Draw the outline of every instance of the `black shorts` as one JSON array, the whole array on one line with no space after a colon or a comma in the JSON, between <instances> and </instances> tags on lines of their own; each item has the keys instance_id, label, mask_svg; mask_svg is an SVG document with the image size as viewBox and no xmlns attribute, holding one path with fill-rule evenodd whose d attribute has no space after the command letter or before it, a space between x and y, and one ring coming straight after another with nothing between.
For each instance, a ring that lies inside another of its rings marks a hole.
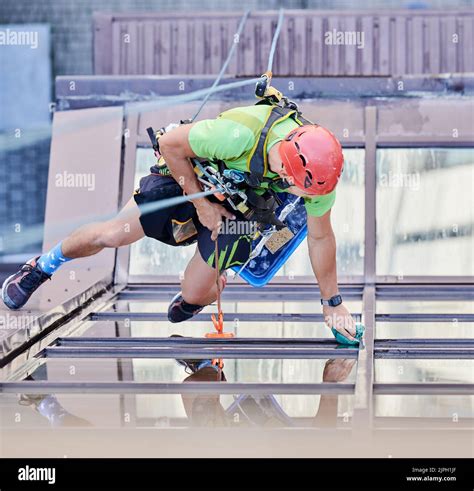
<instances>
[{"instance_id":1,"label":"black shorts","mask_svg":"<svg viewBox=\"0 0 474 491\"><path fill-rule=\"evenodd\" d=\"M140 221L146 236L153 238L163 243L173 246L186 246L197 242L198 248L202 258L211 266L215 267L215 243L211 238L211 232L199 222L194 204L186 202L181 204L140 215ZM237 217L237 221L224 219L223 232L218 235L219 269L225 269L245 263L250 255L252 239L250 234L231 233L235 230L239 231L246 230L249 222ZM133 195L138 206L182 195L182 189L172 177L153 173L140 179L139 189Z\"/></svg>"}]
</instances>

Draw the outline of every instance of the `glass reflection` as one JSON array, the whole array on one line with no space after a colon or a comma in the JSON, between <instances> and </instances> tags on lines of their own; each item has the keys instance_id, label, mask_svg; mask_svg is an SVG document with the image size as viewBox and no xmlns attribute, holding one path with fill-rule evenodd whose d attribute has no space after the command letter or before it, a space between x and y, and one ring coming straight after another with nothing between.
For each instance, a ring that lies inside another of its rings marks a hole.
<instances>
[{"instance_id":1,"label":"glass reflection","mask_svg":"<svg viewBox=\"0 0 474 491\"><path fill-rule=\"evenodd\" d=\"M180 395L129 394L125 397L133 398L134 425L141 425L140 420L154 420L156 425L170 425L172 419L187 418L177 426L246 427L250 426L271 427L312 426L321 427L336 426L342 412L346 417L351 410L348 400L351 396L331 394L305 396L301 395L253 395L245 394L231 395L184 393ZM40 365L23 380L84 381L84 366L88 364L92 372L99 374L109 371L109 376L95 377L95 381L125 380L125 376L128 372L133 380L139 382L161 381L164 375L169 377L163 381L189 383L250 381L236 368L245 361L272 362L276 360L226 360L221 371L213 364L213 360L151 360L157 362L166 362L166 374L156 366L153 374L135 366L135 362L141 362L150 360L106 360L72 359L65 361L52 359ZM18 396L18 404L31 409L42 417L43 423L56 428L73 426L104 426L103 415L107 417L105 426L124 423L121 416L124 406L123 397L118 395L102 396L108 398L101 406L104 414L100 416L100 410L92 412L88 400L97 396L85 394L79 398L66 394L24 394ZM303 367L306 362L317 361L321 375L314 377L314 369L310 374L312 383L325 382L353 382L356 359L338 359L325 360L278 360L287 362L298 361ZM270 370L263 378L264 382L299 383L310 380L291 370L294 379L282 380L281 373ZM110 378L112 364L117 364L116 379ZM253 380L262 380L255 375ZM177 406L177 397L182 402ZM70 375L73 366L74 377ZM59 372L58 365L63 365Z\"/></svg>"},{"instance_id":2,"label":"glass reflection","mask_svg":"<svg viewBox=\"0 0 474 491\"><path fill-rule=\"evenodd\" d=\"M207 395L182 393L181 397L185 412L191 426L240 426L283 427L296 426L297 422L285 411L282 405L274 395L255 395L243 394L236 396L231 404L226 409L219 394ZM227 382L225 367L221 370L209 360L181 360L181 362L191 374L184 379L183 383L194 382ZM312 426L336 427L338 415L338 395L322 394L320 397L319 406L314 409L314 415L312 421ZM349 377L356 362L354 359L330 359L325 364L322 378L322 382L343 382Z\"/></svg>"},{"instance_id":3,"label":"glass reflection","mask_svg":"<svg viewBox=\"0 0 474 491\"><path fill-rule=\"evenodd\" d=\"M381 383L474 383L474 360L458 359L460 360L450 359L417 359L375 359L375 382Z\"/></svg>"},{"instance_id":4,"label":"glass reflection","mask_svg":"<svg viewBox=\"0 0 474 491\"><path fill-rule=\"evenodd\" d=\"M402 276L407 275L473 275L473 224L474 196L473 189L474 151L469 148L387 148L377 150L377 194L376 199L377 219L377 274Z\"/></svg>"},{"instance_id":5,"label":"glass reflection","mask_svg":"<svg viewBox=\"0 0 474 491\"><path fill-rule=\"evenodd\" d=\"M454 313L474 313L474 301L469 299L457 301L447 300L440 298L435 298L427 300L412 301L408 299L402 301L394 300L377 300L376 305L376 312L385 314L392 313ZM407 295L411 294L407 290Z\"/></svg>"},{"instance_id":6,"label":"glass reflection","mask_svg":"<svg viewBox=\"0 0 474 491\"><path fill-rule=\"evenodd\" d=\"M48 422L51 427L59 428L60 427L87 427L94 426L88 420L73 414L67 410L65 408L54 394L18 394L18 405L28 407L43 417ZM46 371L45 364L38 370L37 377L41 375L41 373ZM37 379L31 375L23 379L31 381Z\"/></svg>"},{"instance_id":7,"label":"glass reflection","mask_svg":"<svg viewBox=\"0 0 474 491\"><path fill-rule=\"evenodd\" d=\"M434 323L426 322L376 322L376 339L402 339L423 338L427 339L434 338L443 338L448 339L452 338L463 339L472 339L473 335L474 323L470 322L460 322L453 321L449 322L438 322Z\"/></svg>"},{"instance_id":8,"label":"glass reflection","mask_svg":"<svg viewBox=\"0 0 474 491\"><path fill-rule=\"evenodd\" d=\"M374 399L376 417L405 418L422 418L426 419L435 418L443 418L453 423L453 428L456 428L456 424L461 421L465 421L474 418L474 396L453 395L376 395Z\"/></svg>"}]
</instances>

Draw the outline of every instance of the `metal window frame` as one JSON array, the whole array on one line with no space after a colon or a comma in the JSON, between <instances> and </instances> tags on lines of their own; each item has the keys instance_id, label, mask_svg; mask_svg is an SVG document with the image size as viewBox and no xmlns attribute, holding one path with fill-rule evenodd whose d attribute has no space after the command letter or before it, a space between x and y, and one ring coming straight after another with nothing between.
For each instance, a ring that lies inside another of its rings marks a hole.
<instances>
[{"instance_id":1,"label":"metal window frame","mask_svg":"<svg viewBox=\"0 0 474 491\"><path fill-rule=\"evenodd\" d=\"M105 383L70 383L14 381L19 372L12 374L9 381L0 384L0 392L16 392L43 393L48 389L56 392L143 393L183 393L183 391L208 393L248 393L263 394L291 393L298 394L310 393L355 394L353 432L363 431L366 439L374 428L374 396L389 394L473 394L474 384L382 384L374 382L374 360L376 356L375 329L376 319L395 320L402 314L376 314L376 301L382 291L380 298L395 299L383 289L398 288L397 298L406 290L426 298L430 288L445 292L456 292L460 301L472 298L474 279L470 276L406 276L402 278L376 274L376 160L378 148L403 146L436 147L451 147L454 142L441 135L433 135L414 138L410 136L390 137L377 137L377 100L365 106L364 111L365 134L363 138L355 137L344 142L346 146L364 147L365 151L365 241L364 276L353 275L339 278L348 287L361 288L363 321L366 327L365 344L359 348L346 351L343 357L348 357L349 351L358 360L355 384L209 384L143 384L130 381L132 365L127 365L125 375L121 382ZM119 207L124 205L132 193L135 174L137 148L146 143L143 136L139 135L140 115L127 111L123 121L124 135L121 168ZM115 286L110 294L103 296L101 300L121 299L120 290L126 296L135 283L140 283L139 288L152 287L165 289L177 284L176 278L151 276L133 276L129 274L130 246L117 250L114 274ZM421 350L414 348L404 352L404 346L392 346L393 358L422 358L423 351L431 357L447 358L450 350L459 359L463 354L471 356L471 349L460 350L453 346L423 346ZM287 278L275 278L267 288L305 288L314 284L314 276L303 276L291 281ZM63 329L44 338L42 343L35 347L34 353L38 353L41 347L53 342L58 336L73 332L75 326L66 325ZM446 316L471 320L473 314L434 314L420 314L426 320L445 320ZM102 316L93 306L98 306L96 301L80 315L79 322L85 321L90 311ZM474 147L474 141L457 139L456 146ZM41 363L40 358L33 358L21 368L23 372L37 363ZM325 357L333 356L332 350L324 348L319 351L318 355L324 352ZM403 314L403 320L420 319L414 314ZM302 358L302 350L294 349L294 358ZM46 348L45 353L57 353L58 347ZM241 351L235 350L235 356L242 357ZM25 359L18 358L13 368ZM242 288L242 282L236 280L235 285ZM262 357L260 352L255 351L254 357ZM88 350L88 356L96 350ZM320 318L309 315L312 320ZM222 352L214 350L216 355Z\"/></svg>"},{"instance_id":2,"label":"metal window frame","mask_svg":"<svg viewBox=\"0 0 474 491\"><path fill-rule=\"evenodd\" d=\"M353 432L365 432L374 427L374 376L376 305L376 300L383 285L390 286L398 285L401 289L414 289L427 295L427 287L435 283L442 284L445 290L465 285L468 292L464 292L460 299L470 299L474 282L473 276L449 276L409 275L402 277L391 275L378 275L376 269L376 223L377 219L376 202L376 190L377 186L376 165L378 148L392 148L408 146L425 147L452 147L454 142L445 136L433 134L429 136L398 135L394 137L377 135L377 118L378 110L377 101L367 104L364 110L364 119L365 129L363 138L356 136L344 141L344 146L361 148L365 149L364 222L364 276L354 275L339 278L340 282L349 285L362 285L363 318L366 329L365 344L358 352L358 358L355 389L354 420ZM160 281L164 286L177 282L175 277L148 277L127 275L128 284ZM133 162L137 148L147 144L143 136L136 139L132 150L127 153L126 164L135 167ZM295 286L295 282L285 278L275 277L269 284L277 286ZM474 147L474 141L469 138L455 140L456 147ZM298 276L298 284L314 284L314 276ZM245 283L239 278L234 282L238 285ZM130 257L128 250L128 262ZM130 139L126 145L131 143Z\"/></svg>"}]
</instances>

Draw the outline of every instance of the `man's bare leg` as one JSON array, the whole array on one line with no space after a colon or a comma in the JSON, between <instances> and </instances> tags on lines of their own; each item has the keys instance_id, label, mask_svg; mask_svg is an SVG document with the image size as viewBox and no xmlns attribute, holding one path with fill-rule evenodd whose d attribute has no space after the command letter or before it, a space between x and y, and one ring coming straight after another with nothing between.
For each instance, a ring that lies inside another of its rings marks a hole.
<instances>
[{"instance_id":1,"label":"man's bare leg","mask_svg":"<svg viewBox=\"0 0 474 491\"><path fill-rule=\"evenodd\" d=\"M90 256L96 254L105 248L116 248L134 243L145 236L144 232L139 219L140 215L140 210L132 197L118 215L109 221L88 224L76 230L62 242L62 251L64 255L69 258L77 258Z\"/></svg>"},{"instance_id":2,"label":"man's bare leg","mask_svg":"<svg viewBox=\"0 0 474 491\"><path fill-rule=\"evenodd\" d=\"M3 301L8 308L15 310L24 306L35 291L54 274L57 269L66 262L72 259L89 256L96 254L105 248L115 248L131 244L144 236L144 232L139 219L140 210L132 198L118 215L110 221L89 224L77 230L49 251L37 258L33 258L23 265L19 271L6 279L2 287L1 295Z\"/></svg>"},{"instance_id":3,"label":"man's bare leg","mask_svg":"<svg viewBox=\"0 0 474 491\"><path fill-rule=\"evenodd\" d=\"M216 271L203 260L198 250L188 264L184 273L184 278L181 284L182 288L182 295L186 302L192 304L205 306L215 301L217 297L216 275ZM221 289L223 286L222 279L221 281Z\"/></svg>"}]
</instances>

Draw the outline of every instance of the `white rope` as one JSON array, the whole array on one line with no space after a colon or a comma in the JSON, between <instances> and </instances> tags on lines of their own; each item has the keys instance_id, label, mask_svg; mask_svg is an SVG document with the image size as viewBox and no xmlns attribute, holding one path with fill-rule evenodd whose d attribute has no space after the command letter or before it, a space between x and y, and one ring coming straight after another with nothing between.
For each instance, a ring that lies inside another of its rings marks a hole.
<instances>
[{"instance_id":1,"label":"white rope","mask_svg":"<svg viewBox=\"0 0 474 491\"><path fill-rule=\"evenodd\" d=\"M240 37L246 22L250 14L250 10L247 10L243 16L241 20L237 31L234 37L231 48L229 51L227 58L221 69L221 70L197 111L191 119L191 121L194 121L201 111L211 95L214 88L218 85L228 66L237 46L240 41Z\"/></svg>"}]
</instances>

